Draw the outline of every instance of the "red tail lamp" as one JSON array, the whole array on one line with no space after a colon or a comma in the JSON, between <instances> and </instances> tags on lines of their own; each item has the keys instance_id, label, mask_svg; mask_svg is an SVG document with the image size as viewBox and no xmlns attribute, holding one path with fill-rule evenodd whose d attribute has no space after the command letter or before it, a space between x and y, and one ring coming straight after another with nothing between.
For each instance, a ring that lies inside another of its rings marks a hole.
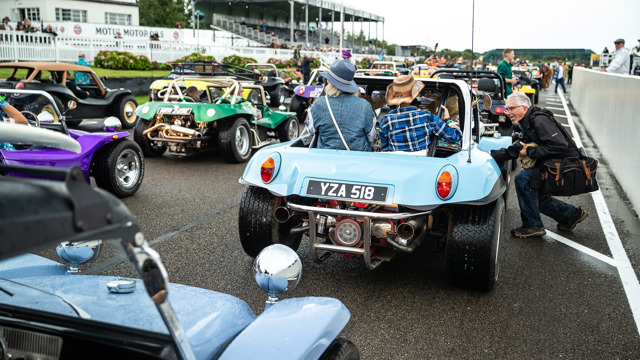
<instances>
[{"instance_id":1,"label":"red tail lamp","mask_svg":"<svg viewBox=\"0 0 640 360\"><path fill-rule=\"evenodd\" d=\"M304 96L305 87L303 86L301 86L298 91L298 94L302 96L303 94Z\"/></svg>"},{"instance_id":2,"label":"red tail lamp","mask_svg":"<svg viewBox=\"0 0 640 360\"><path fill-rule=\"evenodd\" d=\"M271 183L278 173L280 166L280 155L277 153L272 153L263 163L260 170L261 180L266 184Z\"/></svg>"},{"instance_id":3,"label":"red tail lamp","mask_svg":"<svg viewBox=\"0 0 640 360\"><path fill-rule=\"evenodd\" d=\"M448 198L451 193L452 189L452 175L447 171L443 171L439 177L437 183L437 192L439 197L443 199Z\"/></svg>"},{"instance_id":4,"label":"red tail lamp","mask_svg":"<svg viewBox=\"0 0 640 360\"><path fill-rule=\"evenodd\" d=\"M499 114L504 114L505 108L500 106L499 106L497 107L496 108L496 113Z\"/></svg>"}]
</instances>

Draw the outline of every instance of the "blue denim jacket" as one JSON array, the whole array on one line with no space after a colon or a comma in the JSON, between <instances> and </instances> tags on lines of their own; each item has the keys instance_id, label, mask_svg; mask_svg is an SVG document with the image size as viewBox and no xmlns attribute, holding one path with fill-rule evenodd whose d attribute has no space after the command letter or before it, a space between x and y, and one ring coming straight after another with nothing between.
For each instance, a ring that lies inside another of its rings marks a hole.
<instances>
[{"instance_id":1,"label":"blue denim jacket","mask_svg":"<svg viewBox=\"0 0 640 360\"><path fill-rule=\"evenodd\" d=\"M350 94L343 93L337 97L328 97L329 103L341 132L350 150L363 151L372 151L372 144L376 143L375 116L372 107L366 100ZM346 150L331 117L326 103L325 96L318 98L313 104L309 110L311 115L308 119L305 125L306 129L310 134L317 133L318 140L317 148L325 148Z\"/></svg>"}]
</instances>

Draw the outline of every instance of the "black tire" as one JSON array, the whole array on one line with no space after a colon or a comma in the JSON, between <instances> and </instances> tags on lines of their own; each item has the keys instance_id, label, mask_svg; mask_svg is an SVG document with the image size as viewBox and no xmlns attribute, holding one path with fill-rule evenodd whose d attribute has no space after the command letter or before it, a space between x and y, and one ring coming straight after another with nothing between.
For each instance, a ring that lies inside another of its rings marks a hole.
<instances>
[{"instance_id":1,"label":"black tire","mask_svg":"<svg viewBox=\"0 0 640 360\"><path fill-rule=\"evenodd\" d=\"M222 128L219 133L220 151L225 161L231 163L240 163L245 162L250 158L252 151L252 138L249 124L247 120L241 117L237 117L239 118L226 120L226 124L222 124Z\"/></svg>"},{"instance_id":2,"label":"black tire","mask_svg":"<svg viewBox=\"0 0 640 360\"><path fill-rule=\"evenodd\" d=\"M296 225L300 225L294 219L290 219L287 223L280 223L275 220L274 212L277 207L284 205L284 198L275 196L266 189L252 186L246 186L243 192L239 208L238 227L241 244L246 254L252 257L256 257L262 249L270 245L278 243L286 245L296 251L301 243L302 233L291 234L290 230Z\"/></svg>"},{"instance_id":3,"label":"black tire","mask_svg":"<svg viewBox=\"0 0 640 360\"><path fill-rule=\"evenodd\" d=\"M512 160L508 160L503 163L501 169L501 174L506 186L505 192L503 194L503 198L506 204L506 201L507 203L510 187L512 166L512 162L513 163L517 161L513 158Z\"/></svg>"},{"instance_id":4,"label":"black tire","mask_svg":"<svg viewBox=\"0 0 640 360\"><path fill-rule=\"evenodd\" d=\"M149 128L151 122L144 120L140 119L136 124L134 131L134 141L139 145L143 152L145 156L150 157L158 157L163 155L166 150L166 145L157 143L151 140L145 135L142 133Z\"/></svg>"},{"instance_id":5,"label":"black tire","mask_svg":"<svg viewBox=\"0 0 640 360\"><path fill-rule=\"evenodd\" d=\"M127 197L133 195L139 188L142 182L144 175L144 159L142 151L138 145L133 141L127 139L123 139L105 145L93 156L91 165L92 173L98 186L108 191L121 198Z\"/></svg>"},{"instance_id":6,"label":"black tire","mask_svg":"<svg viewBox=\"0 0 640 360\"><path fill-rule=\"evenodd\" d=\"M446 246L446 268L449 281L452 285L484 291L489 291L494 288L499 269L498 260L498 252L501 229L504 213L504 201L502 196L490 204L482 206L459 206L452 210L449 233Z\"/></svg>"},{"instance_id":7,"label":"black tire","mask_svg":"<svg viewBox=\"0 0 640 360\"><path fill-rule=\"evenodd\" d=\"M122 124L123 128L128 129L134 128L136 124L137 118L135 111L138 105L136 100L132 95L127 95L122 98L118 103L117 108L117 116L120 120Z\"/></svg>"},{"instance_id":8,"label":"black tire","mask_svg":"<svg viewBox=\"0 0 640 360\"><path fill-rule=\"evenodd\" d=\"M270 102L271 106L275 107L279 107L282 104L284 104L285 97L286 95L284 90L282 84L278 84L272 92L270 92Z\"/></svg>"},{"instance_id":9,"label":"black tire","mask_svg":"<svg viewBox=\"0 0 640 360\"><path fill-rule=\"evenodd\" d=\"M297 95L293 95L290 102L289 111L291 112L295 112L300 123L304 123L306 120L306 113L307 105L305 101L301 100L301 98Z\"/></svg>"},{"instance_id":10,"label":"black tire","mask_svg":"<svg viewBox=\"0 0 640 360\"><path fill-rule=\"evenodd\" d=\"M534 104L538 104L539 99L539 95L540 89L536 89L536 91L534 95L534 99L533 100Z\"/></svg>"},{"instance_id":11,"label":"black tire","mask_svg":"<svg viewBox=\"0 0 640 360\"><path fill-rule=\"evenodd\" d=\"M299 134L299 124L296 116L291 116L291 117L282 122L277 128L278 137L281 142L286 142L294 140L298 138Z\"/></svg>"},{"instance_id":12,"label":"black tire","mask_svg":"<svg viewBox=\"0 0 640 360\"><path fill-rule=\"evenodd\" d=\"M320 360L359 360L360 358L358 350L355 344L348 340L343 338L336 338L330 345L325 352L321 356Z\"/></svg>"}]
</instances>

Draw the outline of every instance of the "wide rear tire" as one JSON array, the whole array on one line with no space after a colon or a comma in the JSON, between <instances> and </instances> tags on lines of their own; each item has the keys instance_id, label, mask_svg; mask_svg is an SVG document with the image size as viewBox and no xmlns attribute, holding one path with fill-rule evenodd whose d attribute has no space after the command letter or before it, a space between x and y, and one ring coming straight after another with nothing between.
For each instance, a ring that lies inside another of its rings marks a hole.
<instances>
[{"instance_id":1,"label":"wide rear tire","mask_svg":"<svg viewBox=\"0 0 640 360\"><path fill-rule=\"evenodd\" d=\"M239 208L238 227L241 244L246 254L252 257L256 257L264 248L272 244L280 243L288 246L296 251L301 243L302 233L292 234L291 230L295 225L299 225L294 219L290 219L287 223L280 223L275 220L274 212L277 207L284 205L284 198L275 196L266 189L252 186L246 186L242 196Z\"/></svg>"},{"instance_id":2,"label":"wide rear tire","mask_svg":"<svg viewBox=\"0 0 640 360\"><path fill-rule=\"evenodd\" d=\"M136 124L137 120L137 116L135 113L138 104L135 98L131 95L127 95L122 98L119 102L117 106L117 116L120 120L122 124L123 128L128 129L133 128Z\"/></svg>"},{"instance_id":3,"label":"wide rear tire","mask_svg":"<svg viewBox=\"0 0 640 360\"><path fill-rule=\"evenodd\" d=\"M298 138L299 134L299 124L296 116L292 116L283 122L277 127L278 137L281 142L286 142L294 140Z\"/></svg>"},{"instance_id":4,"label":"wide rear tire","mask_svg":"<svg viewBox=\"0 0 640 360\"><path fill-rule=\"evenodd\" d=\"M276 107L278 107L284 103L286 95L283 87L282 84L278 84L275 88L270 94L270 102L271 106Z\"/></svg>"},{"instance_id":5,"label":"wide rear tire","mask_svg":"<svg viewBox=\"0 0 640 360\"><path fill-rule=\"evenodd\" d=\"M482 206L459 206L453 209L449 233L446 246L446 269L449 280L452 285L484 291L491 291L494 287L499 273L498 252L504 213L504 200L501 195L495 202Z\"/></svg>"},{"instance_id":6,"label":"wide rear tire","mask_svg":"<svg viewBox=\"0 0 640 360\"><path fill-rule=\"evenodd\" d=\"M246 119L239 117L235 119L230 119L226 121L226 124L221 124L222 128L219 134L220 148L223 159L229 163L241 163L245 162L250 158L252 150L252 138L249 123Z\"/></svg>"},{"instance_id":7,"label":"wide rear tire","mask_svg":"<svg viewBox=\"0 0 640 360\"><path fill-rule=\"evenodd\" d=\"M91 165L92 173L98 186L108 191L121 198L127 197L133 195L139 188L142 182L144 175L144 159L142 151L136 143L128 139L124 139L107 144L94 154Z\"/></svg>"},{"instance_id":8,"label":"wide rear tire","mask_svg":"<svg viewBox=\"0 0 640 360\"><path fill-rule=\"evenodd\" d=\"M295 112L297 116L297 118L300 123L304 123L306 120L306 110L307 106L305 101L301 100L302 98L297 95L293 95L290 102L289 111L291 112Z\"/></svg>"}]
</instances>

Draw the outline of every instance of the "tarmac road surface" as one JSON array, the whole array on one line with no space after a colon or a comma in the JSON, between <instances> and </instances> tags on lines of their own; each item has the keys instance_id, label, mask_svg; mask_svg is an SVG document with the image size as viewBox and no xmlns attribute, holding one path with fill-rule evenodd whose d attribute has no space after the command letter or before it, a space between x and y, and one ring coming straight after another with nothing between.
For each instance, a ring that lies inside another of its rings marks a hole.
<instances>
[{"instance_id":1,"label":"tarmac road surface","mask_svg":"<svg viewBox=\"0 0 640 360\"><path fill-rule=\"evenodd\" d=\"M510 192L499 252L500 270L498 282L493 292L480 293L452 287L447 284L443 270L443 255L424 248L413 254L402 254L374 271L368 271L360 260L334 255L320 265L312 261L308 248L308 238L304 237L298 252L303 260L303 275L299 287L281 297L326 296L339 298L351 310L352 318L342 335L358 345L362 359L618 359L640 359L640 293L634 293L640 266L640 225L622 191L601 159L598 179L613 222L609 224L598 215L605 210L589 193L566 200L589 211L589 218L570 232L561 232L550 218L543 218L548 235L538 239L517 239L510 236L509 230L520 225L519 209L514 188ZM267 297L254 282L251 269L253 259L245 255L240 245L237 228L238 206L243 188L237 181L246 165L226 164L215 150L186 159L167 157L147 158L144 182L136 195L123 200L137 218L145 235L163 259L171 281L227 293L244 299L257 314L262 311ZM136 276L132 267L116 254L116 249L107 245L97 261L80 267L88 274L96 273L117 276ZM540 106L550 108L562 123L568 119L559 96L547 89L540 97ZM570 108L581 139L589 153L597 159L600 155L580 125L578 115ZM611 227L616 231L621 247L615 247Z\"/></svg>"}]
</instances>

